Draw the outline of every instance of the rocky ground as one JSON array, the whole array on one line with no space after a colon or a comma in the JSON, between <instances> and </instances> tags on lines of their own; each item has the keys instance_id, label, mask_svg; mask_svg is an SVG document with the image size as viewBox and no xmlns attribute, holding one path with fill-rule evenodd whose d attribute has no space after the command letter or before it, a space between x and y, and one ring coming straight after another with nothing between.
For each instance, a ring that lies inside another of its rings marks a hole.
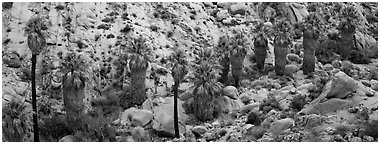
<instances>
[{"instance_id":1,"label":"rocky ground","mask_svg":"<svg viewBox=\"0 0 380 144\"><path fill-rule=\"evenodd\" d=\"M153 79L149 77L153 70L169 71L167 59L174 49L184 46L190 55L189 60L193 60L196 51L201 47L216 44L220 36L233 27L249 28L249 23L257 20L257 5L251 3L107 3L55 3L14 3L10 6L3 3L2 18L2 75L3 109L9 101L16 100L21 102L25 101L30 110L31 93L30 76L31 58L32 54L27 45L27 38L24 34L25 23L36 13L46 15L51 22L47 48L38 58L37 64L38 82L38 93L46 92L44 88L48 84L52 89L48 91L48 99L54 99L54 111L62 113L63 105L60 88L62 84L62 74L58 71L61 66L60 56L73 52L83 55L90 66L88 77L89 81L85 88L86 102L87 109L91 109L90 101L101 96L99 92L111 85L115 70L112 65L119 55L122 38L132 33L145 35L153 49L152 61L149 66L147 76L148 98L141 107L133 107L119 113L111 124L116 130L114 136L116 141L168 141L229 142L252 141L266 142L271 141L321 141L368 142L377 141L378 101L377 58L371 59L370 64L354 64L350 62L337 60L324 63L318 62L314 76L310 77L304 75L300 69L302 56L288 54L287 77L277 77L273 70L274 60L273 45L269 44L269 54L266 60L266 68L264 72L256 72L252 61L253 51L249 51L244 62L244 77L240 87L228 86L223 89L223 103L228 114L221 116L213 121L201 122L186 110L184 105L191 99L191 83L181 83L180 88L179 105L178 103L181 139L171 138L174 132L173 119L173 98L170 92L173 82L172 76L168 73L159 74L160 83L156 86ZM377 37L360 33L362 37L363 48L375 41L377 53ZM72 135L64 136L60 141L71 141L76 138ZM293 48L302 43L301 39L295 39ZM360 6L366 12L368 8ZM299 16L303 16L301 7ZM40 100L47 99L40 96Z\"/></svg>"}]
</instances>

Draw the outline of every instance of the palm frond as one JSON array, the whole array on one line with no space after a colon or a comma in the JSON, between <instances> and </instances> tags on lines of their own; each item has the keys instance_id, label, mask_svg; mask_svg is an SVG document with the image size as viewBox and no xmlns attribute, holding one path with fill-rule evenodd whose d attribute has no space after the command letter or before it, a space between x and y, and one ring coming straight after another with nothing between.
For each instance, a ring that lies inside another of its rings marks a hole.
<instances>
[{"instance_id":1,"label":"palm frond","mask_svg":"<svg viewBox=\"0 0 380 144\"><path fill-rule=\"evenodd\" d=\"M273 30L277 33L274 33L275 38L275 42L278 43L287 44L291 44L291 41L294 34L293 28L289 21L283 18L276 21L275 25L275 29Z\"/></svg>"}]
</instances>

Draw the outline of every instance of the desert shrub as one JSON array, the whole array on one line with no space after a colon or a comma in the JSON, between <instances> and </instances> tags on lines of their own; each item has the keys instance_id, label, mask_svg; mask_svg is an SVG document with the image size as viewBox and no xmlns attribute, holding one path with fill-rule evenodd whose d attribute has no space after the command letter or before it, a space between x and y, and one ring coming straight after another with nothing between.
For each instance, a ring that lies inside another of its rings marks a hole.
<instances>
[{"instance_id":1,"label":"desert shrub","mask_svg":"<svg viewBox=\"0 0 380 144\"><path fill-rule=\"evenodd\" d=\"M261 103L260 102L259 109L260 110L262 111L264 115L268 113L270 111L274 109L274 110L278 111L280 110L279 103L273 95L274 94L269 94L267 99L263 99L265 100Z\"/></svg>"},{"instance_id":2,"label":"desert shrub","mask_svg":"<svg viewBox=\"0 0 380 144\"><path fill-rule=\"evenodd\" d=\"M349 127L345 125L340 125L338 126L337 126L333 133L336 134L341 135L343 138L345 136L347 132L351 131Z\"/></svg>"},{"instance_id":3,"label":"desert shrub","mask_svg":"<svg viewBox=\"0 0 380 144\"><path fill-rule=\"evenodd\" d=\"M294 110L297 111L303 110L302 109L307 102L306 100L306 96L299 94L295 96L294 95L293 99L292 99L289 107Z\"/></svg>"},{"instance_id":4,"label":"desert shrub","mask_svg":"<svg viewBox=\"0 0 380 144\"><path fill-rule=\"evenodd\" d=\"M2 2L2 6L3 10L5 10L9 9L13 7L13 2Z\"/></svg>"},{"instance_id":5,"label":"desert shrub","mask_svg":"<svg viewBox=\"0 0 380 144\"><path fill-rule=\"evenodd\" d=\"M116 136L115 128L111 126L110 127L111 120L103 115L98 113L99 112L90 112L90 114L83 115L82 117L77 120L77 124L80 128L76 129L74 135L78 141L91 142L111 142L116 141L115 135Z\"/></svg>"},{"instance_id":6,"label":"desert shrub","mask_svg":"<svg viewBox=\"0 0 380 144\"><path fill-rule=\"evenodd\" d=\"M22 142L27 134L31 128L32 127L31 120L31 114L32 114L31 110L28 110L24 104L24 103L14 101L10 101L12 102L5 104L5 105L2 110L2 131L3 141L16 142Z\"/></svg>"},{"instance_id":7,"label":"desert shrub","mask_svg":"<svg viewBox=\"0 0 380 144\"><path fill-rule=\"evenodd\" d=\"M119 108L119 99L118 95L114 94L109 94L108 96L104 97L97 98L92 100L91 102L91 106L98 111L100 111L104 116L109 117L117 115L120 112L121 108L120 106Z\"/></svg>"},{"instance_id":8,"label":"desert shrub","mask_svg":"<svg viewBox=\"0 0 380 144\"><path fill-rule=\"evenodd\" d=\"M43 138L48 141L57 141L62 137L73 133L73 132L72 128L67 125L66 121L66 117L64 115L60 115L56 114L49 117L47 117L42 120L40 128L40 133Z\"/></svg>"},{"instance_id":9,"label":"desert shrub","mask_svg":"<svg viewBox=\"0 0 380 144\"><path fill-rule=\"evenodd\" d=\"M373 121L368 122L370 121L367 121L360 125L363 127L359 133L363 133L363 135L367 135L372 137L376 139L378 138L378 120L371 120Z\"/></svg>"},{"instance_id":10,"label":"desert shrub","mask_svg":"<svg viewBox=\"0 0 380 144\"><path fill-rule=\"evenodd\" d=\"M262 121L261 115L262 117L261 113L260 113L256 111L251 111L248 115L246 122L246 124L252 124L256 126L260 126Z\"/></svg>"},{"instance_id":11,"label":"desert shrub","mask_svg":"<svg viewBox=\"0 0 380 144\"><path fill-rule=\"evenodd\" d=\"M320 142L322 141L320 137L320 132L315 129L310 129L312 130L307 131L303 137L302 140L304 142Z\"/></svg>"}]
</instances>

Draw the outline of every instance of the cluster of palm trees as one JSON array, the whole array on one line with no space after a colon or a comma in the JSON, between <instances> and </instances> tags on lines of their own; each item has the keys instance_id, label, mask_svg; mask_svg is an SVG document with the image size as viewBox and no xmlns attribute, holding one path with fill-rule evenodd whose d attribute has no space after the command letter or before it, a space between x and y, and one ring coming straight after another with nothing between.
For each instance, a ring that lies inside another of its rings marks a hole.
<instances>
[{"instance_id":1,"label":"cluster of palm trees","mask_svg":"<svg viewBox=\"0 0 380 144\"><path fill-rule=\"evenodd\" d=\"M177 48L170 57L171 65L171 74L174 79L174 84L173 88L174 96L174 114L175 136L179 138L177 102L179 85L183 82L187 74L192 73L193 77L191 79L193 84L192 91L194 101L191 105L192 110L198 119L205 121L215 118L219 113L220 107L218 100L224 85L230 85L228 76L230 69L234 80L233 85L238 86L243 74L243 62L250 47L247 32L241 29L233 29L231 33L220 37L217 45L213 48L203 48L198 51L191 71L186 52L182 48ZM286 5L280 3L271 9L280 10L274 18L269 19L266 14L266 20L270 20L275 24L272 26L265 25L263 21L258 23L254 30L254 47L255 57L258 69L263 70L268 48L268 42L272 35L274 40L275 66L275 71L277 75L284 75L287 53L293 39L293 22L289 20L289 10L286 10ZM147 40L142 34L137 37L128 39L129 44L123 53L120 58L120 72L117 77L124 79L124 70L129 67L131 74L131 85L122 88L123 92L119 95L120 99L120 106L125 109L131 107L140 105L147 99L145 81L152 51ZM68 115L75 115L83 111L83 107L75 107L82 104L73 104L83 100L84 95L85 79L81 69L82 65L81 61L74 61L81 56L74 55L68 57L67 64L68 71L66 73L63 84L65 105ZM46 47L46 39L42 31L46 29L42 18L36 17L29 20L26 30L28 35L28 45L32 53L32 93L34 132L34 140L39 141L36 99L35 72L37 55ZM317 10L308 15L303 23L303 33L304 61L302 69L305 74L310 74L314 72L315 64L315 50L318 44L318 39L322 29L320 19L320 12L317 7ZM349 7L344 10L346 19L342 21L340 27L342 38L342 45L347 45L343 51L349 52L353 45L352 36L355 31L355 25L351 15L355 13L355 9ZM264 8L268 8L273 5L263 5ZM343 57L347 57L349 54L343 52Z\"/></svg>"}]
</instances>

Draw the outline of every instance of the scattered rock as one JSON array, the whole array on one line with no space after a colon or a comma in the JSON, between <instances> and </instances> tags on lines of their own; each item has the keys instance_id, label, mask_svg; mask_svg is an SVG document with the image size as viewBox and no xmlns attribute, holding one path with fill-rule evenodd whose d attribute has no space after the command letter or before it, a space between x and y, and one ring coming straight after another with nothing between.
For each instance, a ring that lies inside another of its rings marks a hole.
<instances>
[{"instance_id":1,"label":"scattered rock","mask_svg":"<svg viewBox=\"0 0 380 144\"><path fill-rule=\"evenodd\" d=\"M57 142L76 142L76 140L75 136L71 135L66 135L68 136L65 136L58 140L60 141Z\"/></svg>"},{"instance_id":2,"label":"scattered rock","mask_svg":"<svg viewBox=\"0 0 380 144\"><path fill-rule=\"evenodd\" d=\"M281 119L274 122L272 126L269 128L268 132L273 133L280 133L285 130L289 128L294 125L294 121L295 122L292 118L284 118L286 119Z\"/></svg>"},{"instance_id":3,"label":"scattered rock","mask_svg":"<svg viewBox=\"0 0 380 144\"><path fill-rule=\"evenodd\" d=\"M377 48L377 43L376 39L375 39L371 36L370 35L366 35L360 32L356 32L355 37L356 45L355 45L357 50L359 50L359 52L365 54L362 56L369 58L377 58L377 53L378 55ZM360 61L360 59L364 59L363 58L357 57L357 59L356 61ZM355 61L352 61L353 62L355 63Z\"/></svg>"},{"instance_id":4,"label":"scattered rock","mask_svg":"<svg viewBox=\"0 0 380 144\"><path fill-rule=\"evenodd\" d=\"M245 114L251 112L253 110L258 110L259 108L260 103L253 103L249 104L245 106L242 107L239 111L240 114Z\"/></svg>"},{"instance_id":5,"label":"scattered rock","mask_svg":"<svg viewBox=\"0 0 380 144\"><path fill-rule=\"evenodd\" d=\"M222 112L227 113L235 111L237 111L244 106L243 102L239 99L235 100L230 98L231 97L224 96L222 99L221 103L220 103L222 107Z\"/></svg>"},{"instance_id":6,"label":"scattered rock","mask_svg":"<svg viewBox=\"0 0 380 144\"><path fill-rule=\"evenodd\" d=\"M315 104L308 105L298 113L303 114L316 114L323 115L328 113L335 112L338 110L342 109L346 107L348 107L351 102L348 100L344 100L336 98L332 98L324 102Z\"/></svg>"},{"instance_id":7,"label":"scattered rock","mask_svg":"<svg viewBox=\"0 0 380 144\"><path fill-rule=\"evenodd\" d=\"M191 130L194 132L200 135L201 135L207 132L207 128L204 126L196 126Z\"/></svg>"},{"instance_id":8,"label":"scattered rock","mask_svg":"<svg viewBox=\"0 0 380 144\"><path fill-rule=\"evenodd\" d=\"M21 66L21 61L19 57L19 54L16 52L14 51L10 53L5 53L3 56L3 63L7 65L8 67L13 68L20 68Z\"/></svg>"},{"instance_id":9,"label":"scattered rock","mask_svg":"<svg viewBox=\"0 0 380 144\"><path fill-rule=\"evenodd\" d=\"M245 14L247 10L247 8L245 4L243 3L236 3L238 4L231 5L230 8L230 13L233 15L237 14L244 15L245 15Z\"/></svg>"},{"instance_id":10,"label":"scattered rock","mask_svg":"<svg viewBox=\"0 0 380 144\"><path fill-rule=\"evenodd\" d=\"M216 20L220 22L221 21L229 17L228 10L221 10L217 13Z\"/></svg>"},{"instance_id":11,"label":"scattered rock","mask_svg":"<svg viewBox=\"0 0 380 144\"><path fill-rule=\"evenodd\" d=\"M226 97L227 96L232 99L237 99L237 98L239 94L237 88L233 86L228 86L223 89L223 93Z\"/></svg>"}]
</instances>

